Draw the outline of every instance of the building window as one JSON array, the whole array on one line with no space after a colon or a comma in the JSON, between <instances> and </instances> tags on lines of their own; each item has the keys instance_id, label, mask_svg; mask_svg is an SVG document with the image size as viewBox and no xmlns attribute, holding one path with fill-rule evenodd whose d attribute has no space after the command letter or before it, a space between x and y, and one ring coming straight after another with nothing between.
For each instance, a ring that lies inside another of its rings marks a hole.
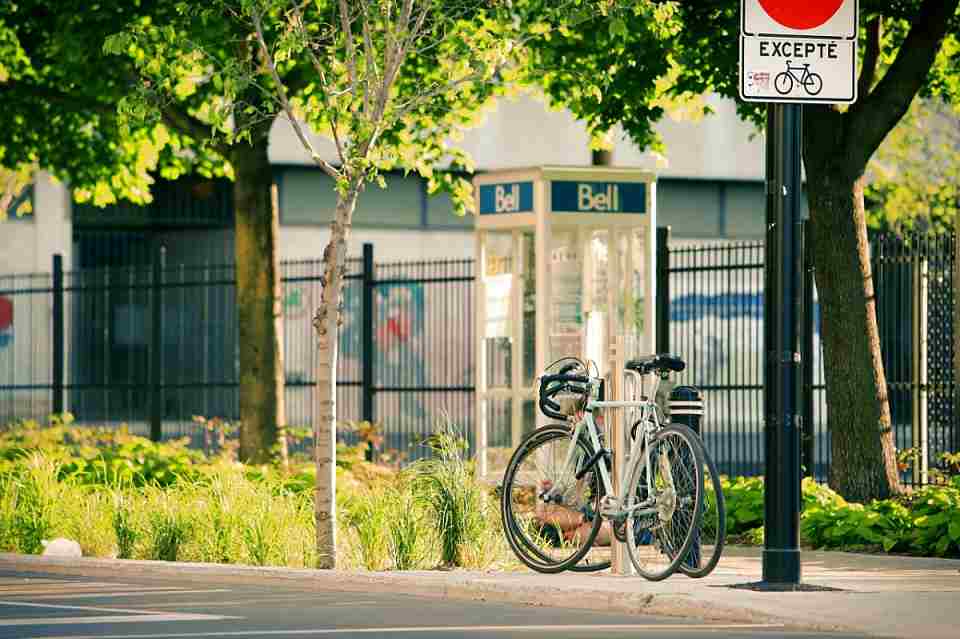
<instances>
[{"instance_id":1,"label":"building window","mask_svg":"<svg viewBox=\"0 0 960 639\"><path fill-rule=\"evenodd\" d=\"M454 214L450 198L445 194L427 196L426 181L416 174L404 174L400 172L392 172L384 175L387 188L381 189L377 184L368 184L359 196L353 218L353 225L358 228L399 229L416 229L427 228L450 229L472 229L472 220L468 217L459 217ZM281 223L285 225L327 225L332 221L336 204L336 198L333 179L318 169L306 167L284 167L277 170L280 193L280 207Z\"/></svg>"}]
</instances>

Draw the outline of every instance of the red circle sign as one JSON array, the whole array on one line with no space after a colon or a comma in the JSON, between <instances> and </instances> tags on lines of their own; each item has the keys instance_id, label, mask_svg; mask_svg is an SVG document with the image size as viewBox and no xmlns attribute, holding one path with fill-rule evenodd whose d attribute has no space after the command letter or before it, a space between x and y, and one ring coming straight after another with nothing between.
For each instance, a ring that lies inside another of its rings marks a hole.
<instances>
[{"instance_id":1,"label":"red circle sign","mask_svg":"<svg viewBox=\"0 0 960 639\"><path fill-rule=\"evenodd\" d=\"M838 10L845 0L805 0L801 2L794 0L758 0L765 12L775 21L784 26L793 29L804 30L817 27L828 21Z\"/></svg>"}]
</instances>

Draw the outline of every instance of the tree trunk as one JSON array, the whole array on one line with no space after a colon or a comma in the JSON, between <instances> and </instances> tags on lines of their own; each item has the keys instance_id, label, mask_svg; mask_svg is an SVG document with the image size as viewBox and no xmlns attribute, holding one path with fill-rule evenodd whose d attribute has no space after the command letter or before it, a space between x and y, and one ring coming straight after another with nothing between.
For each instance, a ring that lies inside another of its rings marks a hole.
<instances>
[{"instance_id":1,"label":"tree trunk","mask_svg":"<svg viewBox=\"0 0 960 639\"><path fill-rule=\"evenodd\" d=\"M315 511L317 554L317 568L334 570L337 566L336 531L336 387L337 353L343 283L346 266L346 249L352 216L361 186L360 180L354 177L344 195L339 195L330 240L324 251L324 273L321 303L315 313L313 323L318 339L318 346L315 441L316 484Z\"/></svg>"},{"instance_id":2,"label":"tree trunk","mask_svg":"<svg viewBox=\"0 0 960 639\"><path fill-rule=\"evenodd\" d=\"M279 215L272 170L267 153L267 139L265 135L255 137L253 145L239 144L234 146L230 158L235 174L234 188L236 295L239 325L239 347L240 459L245 462L262 463L269 460L279 439L281 458L286 461L284 393L283 338L280 272L277 252L278 220Z\"/></svg>"},{"instance_id":3,"label":"tree trunk","mask_svg":"<svg viewBox=\"0 0 960 639\"><path fill-rule=\"evenodd\" d=\"M863 502L888 496L900 488L885 376L881 354L871 267L864 212L862 171L852 176L846 159L824 138L824 126L814 130L805 126L804 156L806 168L816 270L815 274L822 312L822 333L827 395L828 426L831 436L830 486L849 500Z\"/></svg>"}]
</instances>

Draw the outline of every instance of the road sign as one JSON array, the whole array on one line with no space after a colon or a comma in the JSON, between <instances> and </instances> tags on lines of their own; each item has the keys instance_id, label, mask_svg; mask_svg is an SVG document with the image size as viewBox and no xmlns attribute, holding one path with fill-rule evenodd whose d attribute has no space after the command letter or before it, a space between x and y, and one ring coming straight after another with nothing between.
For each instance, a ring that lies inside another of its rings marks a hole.
<instances>
[{"instance_id":1,"label":"road sign","mask_svg":"<svg viewBox=\"0 0 960 639\"><path fill-rule=\"evenodd\" d=\"M858 0L741 0L740 77L740 95L745 101L774 102L853 103L856 99L857 27Z\"/></svg>"}]
</instances>

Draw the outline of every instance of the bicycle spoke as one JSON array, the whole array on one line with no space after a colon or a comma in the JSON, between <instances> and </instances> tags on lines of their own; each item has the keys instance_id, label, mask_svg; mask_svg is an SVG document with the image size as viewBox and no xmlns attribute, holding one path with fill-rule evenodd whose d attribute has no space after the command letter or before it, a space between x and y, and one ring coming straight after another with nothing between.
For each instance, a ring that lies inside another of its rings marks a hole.
<instances>
[{"instance_id":1,"label":"bicycle spoke","mask_svg":"<svg viewBox=\"0 0 960 639\"><path fill-rule=\"evenodd\" d=\"M572 467L566 463L571 439L568 431L554 427L533 432L515 453L508 467L501 498L501 507L507 539L517 556L530 567L545 572L556 572L577 563L589 550L600 524L598 516L600 492L598 478L594 472L588 472L579 480L575 480L575 469L582 464L588 452L582 443L577 442ZM589 569L589 561L584 569Z\"/></svg>"}]
</instances>

